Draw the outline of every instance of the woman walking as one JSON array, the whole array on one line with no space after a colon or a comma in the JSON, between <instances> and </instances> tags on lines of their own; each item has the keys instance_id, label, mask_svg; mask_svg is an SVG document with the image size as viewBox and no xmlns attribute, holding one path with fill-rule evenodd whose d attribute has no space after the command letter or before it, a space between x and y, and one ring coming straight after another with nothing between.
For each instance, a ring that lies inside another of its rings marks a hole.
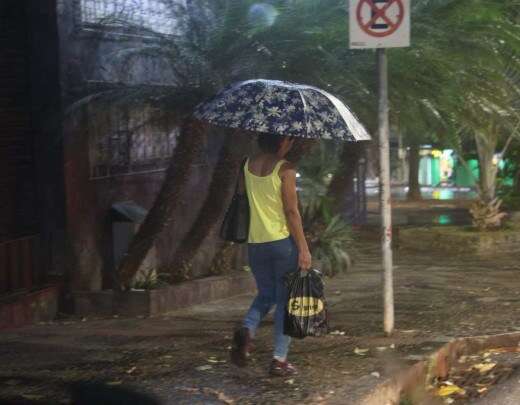
<instances>
[{"instance_id":1,"label":"woman walking","mask_svg":"<svg viewBox=\"0 0 520 405\"><path fill-rule=\"evenodd\" d=\"M291 338L283 334L285 309L287 302L288 293L284 283L284 275L298 270L308 271L311 266L311 255L304 235L301 217L299 212L296 188L296 171L293 165L284 159L293 146L294 139L277 135L261 134L258 140L261 153L246 160L242 188L245 184L250 210L250 225L248 241L249 262L257 285L258 292L243 322L242 327L235 332L231 357L233 362L241 367L246 365L252 346L252 340L261 321L275 305L274 351L269 374L282 376L295 373L296 369L286 360Z\"/></svg>"}]
</instances>

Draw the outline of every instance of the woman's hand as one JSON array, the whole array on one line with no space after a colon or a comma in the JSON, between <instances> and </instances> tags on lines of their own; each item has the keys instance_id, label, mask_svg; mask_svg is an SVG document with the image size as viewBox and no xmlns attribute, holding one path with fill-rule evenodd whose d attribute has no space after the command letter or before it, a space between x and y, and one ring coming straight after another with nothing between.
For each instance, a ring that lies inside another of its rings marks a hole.
<instances>
[{"instance_id":1,"label":"woman's hand","mask_svg":"<svg viewBox=\"0 0 520 405\"><path fill-rule=\"evenodd\" d=\"M304 250L299 252L298 263L299 269L303 271L308 271L311 269L312 263L312 258L310 253L308 250Z\"/></svg>"}]
</instances>

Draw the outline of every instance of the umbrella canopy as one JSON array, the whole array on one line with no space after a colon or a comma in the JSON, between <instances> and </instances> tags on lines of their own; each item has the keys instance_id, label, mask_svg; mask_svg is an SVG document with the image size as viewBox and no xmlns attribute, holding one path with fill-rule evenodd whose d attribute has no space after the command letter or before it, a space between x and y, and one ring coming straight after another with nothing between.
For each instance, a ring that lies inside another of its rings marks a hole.
<instances>
[{"instance_id":1,"label":"umbrella canopy","mask_svg":"<svg viewBox=\"0 0 520 405\"><path fill-rule=\"evenodd\" d=\"M371 140L369 134L353 113L339 99L327 92L315 87L279 81L258 79L239 82L229 86L220 92L208 101L197 106L194 117L220 127L239 128L251 131L317 139L329 139L354 142Z\"/></svg>"}]
</instances>

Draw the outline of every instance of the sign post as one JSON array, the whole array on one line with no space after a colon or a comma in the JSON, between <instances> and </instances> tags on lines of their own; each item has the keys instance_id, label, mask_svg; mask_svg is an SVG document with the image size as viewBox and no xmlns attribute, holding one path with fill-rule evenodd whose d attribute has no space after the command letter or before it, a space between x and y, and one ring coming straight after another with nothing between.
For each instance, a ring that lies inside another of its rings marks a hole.
<instances>
[{"instance_id":1,"label":"sign post","mask_svg":"<svg viewBox=\"0 0 520 405\"><path fill-rule=\"evenodd\" d=\"M380 168L380 213L382 221L381 231L382 261L384 272L384 330L387 335L392 335L394 328L394 303L393 280L391 195L390 173L389 124L388 79L388 73L386 48L397 47L406 47L410 45L410 0L350 0L349 17L350 49L367 49L376 48L378 72L378 90L379 102L378 109Z\"/></svg>"}]
</instances>

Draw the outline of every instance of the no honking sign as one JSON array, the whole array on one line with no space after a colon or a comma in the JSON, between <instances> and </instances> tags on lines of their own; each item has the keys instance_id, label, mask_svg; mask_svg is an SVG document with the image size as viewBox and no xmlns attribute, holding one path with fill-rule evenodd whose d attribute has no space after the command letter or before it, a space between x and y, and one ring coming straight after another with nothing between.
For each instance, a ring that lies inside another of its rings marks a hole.
<instances>
[{"instance_id":1,"label":"no honking sign","mask_svg":"<svg viewBox=\"0 0 520 405\"><path fill-rule=\"evenodd\" d=\"M377 48L406 47L410 45L410 0L350 0L349 14L350 48Z\"/></svg>"}]
</instances>

